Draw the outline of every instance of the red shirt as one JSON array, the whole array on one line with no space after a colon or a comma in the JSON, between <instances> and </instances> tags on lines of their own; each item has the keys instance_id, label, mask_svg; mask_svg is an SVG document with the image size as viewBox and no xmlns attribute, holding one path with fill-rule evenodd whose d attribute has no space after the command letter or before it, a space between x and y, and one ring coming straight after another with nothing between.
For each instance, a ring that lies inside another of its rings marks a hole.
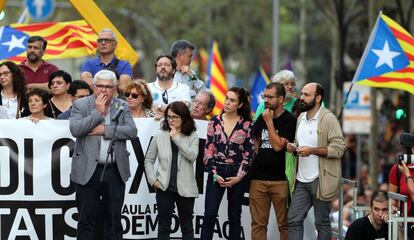
<instances>
[{"instance_id":1,"label":"red shirt","mask_svg":"<svg viewBox=\"0 0 414 240\"><path fill-rule=\"evenodd\" d=\"M26 58L20 65L20 67L24 74L26 81L27 84L38 83L43 83L48 82L48 79L50 75L59 69L54 65L45 61L41 64L35 72L26 64L27 60Z\"/></svg>"},{"instance_id":2,"label":"red shirt","mask_svg":"<svg viewBox=\"0 0 414 240\"><path fill-rule=\"evenodd\" d=\"M400 180L398 183L397 178L397 171L399 171L397 164L394 164L390 171L389 176L389 183L390 183L398 187L398 185L400 186L399 190L401 195L403 195L408 196L408 200L407 204L408 208L407 212L408 216L413 216L411 213L412 201L414 200L410 198L408 190L408 186L406 182L404 174L401 173ZM414 176L414 169L410 168L410 172L411 176ZM404 211L403 204L401 210ZM401 212L401 215L403 215L403 212Z\"/></svg>"}]
</instances>

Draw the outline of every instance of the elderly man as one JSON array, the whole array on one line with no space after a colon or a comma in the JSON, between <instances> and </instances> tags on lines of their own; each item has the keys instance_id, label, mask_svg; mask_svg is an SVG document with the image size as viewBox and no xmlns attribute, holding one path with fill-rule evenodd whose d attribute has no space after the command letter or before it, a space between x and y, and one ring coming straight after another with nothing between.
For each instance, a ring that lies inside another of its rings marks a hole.
<instances>
[{"instance_id":1,"label":"elderly man","mask_svg":"<svg viewBox=\"0 0 414 240\"><path fill-rule=\"evenodd\" d=\"M126 102L114 97L117 79L114 72L107 70L101 70L94 75L93 82L94 95L79 99L73 103L70 119L70 131L76 139L76 143L72 160L71 179L75 184L77 209L79 213L79 221L77 227L77 239L94 239L96 214L102 210L104 218L104 239L122 240L123 230L121 222L121 209L124 201L125 183L130 176L128 153L126 147L126 141L137 136L137 130L129 109ZM108 146L113 143L112 152L107 154ZM102 209L98 208L102 199ZM114 128L117 121L118 127Z\"/></svg>"},{"instance_id":2,"label":"elderly man","mask_svg":"<svg viewBox=\"0 0 414 240\"><path fill-rule=\"evenodd\" d=\"M173 43L171 47L170 53L176 62L177 63L176 70L174 77L174 81L185 84L185 85L189 86L190 90L191 98L193 100L197 94L201 91L206 89L204 82L198 78L194 71L192 71L190 67L193 55L193 52L195 48L192 43L186 40L178 40Z\"/></svg>"},{"instance_id":3,"label":"elderly man","mask_svg":"<svg viewBox=\"0 0 414 240\"><path fill-rule=\"evenodd\" d=\"M115 52L117 45L117 38L116 33L109 29L104 29L98 34L97 44L97 48L98 56L92 59L87 60L82 64L81 73L81 80L88 82L88 84L92 85L92 80L95 74L102 69L106 69L114 71L119 79L119 88L123 89L132 82L132 69L130 64L126 61L120 60L115 56Z\"/></svg>"},{"instance_id":4,"label":"elderly man","mask_svg":"<svg viewBox=\"0 0 414 240\"><path fill-rule=\"evenodd\" d=\"M195 119L203 120L207 120L207 115L211 113L215 105L215 99L214 95L210 92L206 90L201 90L197 95L192 103L191 110L191 116Z\"/></svg>"},{"instance_id":5,"label":"elderly man","mask_svg":"<svg viewBox=\"0 0 414 240\"><path fill-rule=\"evenodd\" d=\"M42 58L46 49L47 45L47 41L43 38L39 36L33 36L28 39L28 43L26 51L27 57L20 65L26 79L28 88L40 88L45 89L49 91L48 84L48 80L50 75L59 69L54 65L43 60Z\"/></svg>"},{"instance_id":6,"label":"elderly man","mask_svg":"<svg viewBox=\"0 0 414 240\"><path fill-rule=\"evenodd\" d=\"M302 112L297 121L295 143L287 143L287 151L296 153L298 157L298 164L296 178L296 183L288 213L288 240L303 240L303 222L309 210L313 205L315 214L315 222L319 240L330 240L332 234L330 222L330 201L336 198L340 183L341 175L341 159L346 147L340 124L335 115L327 109L321 106L324 95L324 89L319 83L310 83L302 87L299 107Z\"/></svg>"},{"instance_id":7,"label":"elderly man","mask_svg":"<svg viewBox=\"0 0 414 240\"><path fill-rule=\"evenodd\" d=\"M292 113L293 113L293 109L294 103L298 100L296 99L298 98L294 97L294 92L296 85L296 78L293 72L289 70L283 70L279 72L272 78L272 82L277 82L281 83L284 87L285 89L286 95L285 99L283 103L283 108L287 110ZM265 106L264 101L262 101L256 110L255 119L256 120L264 110Z\"/></svg>"}]
</instances>

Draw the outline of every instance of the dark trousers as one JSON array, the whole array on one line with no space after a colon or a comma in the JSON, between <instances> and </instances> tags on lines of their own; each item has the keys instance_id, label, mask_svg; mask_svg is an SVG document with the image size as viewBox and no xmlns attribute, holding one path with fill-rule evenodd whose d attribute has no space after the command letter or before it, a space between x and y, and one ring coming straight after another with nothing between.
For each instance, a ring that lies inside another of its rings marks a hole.
<instances>
[{"instance_id":1,"label":"dark trousers","mask_svg":"<svg viewBox=\"0 0 414 240\"><path fill-rule=\"evenodd\" d=\"M182 239L189 240L194 240L193 215L193 210L195 198L189 197L181 197L178 193L169 191L163 191L157 188L156 197L157 204L158 210L158 240L169 240L170 238L172 217L174 208L174 202L177 206L179 220L182 233Z\"/></svg>"},{"instance_id":2,"label":"dark trousers","mask_svg":"<svg viewBox=\"0 0 414 240\"><path fill-rule=\"evenodd\" d=\"M77 240L95 240L95 222L98 211L103 211L104 233L104 240L123 240L123 231L121 221L121 210L124 200L125 184L122 180L119 173L118 168L114 165L106 168L103 181L100 183L100 177L103 169L102 165L98 165L92 177L86 185L75 184L77 209L79 213L79 221L77 227ZM100 205L102 209L98 209Z\"/></svg>"},{"instance_id":3,"label":"dark trousers","mask_svg":"<svg viewBox=\"0 0 414 240\"><path fill-rule=\"evenodd\" d=\"M318 240L330 240L332 236L332 233L329 214L330 214L330 202L317 199L317 191L319 183L319 179L317 179L312 182L308 183L303 183L299 181L296 181L295 189L292 197L292 201L288 211L288 240L303 240L303 222L306 217L309 210L312 206L314 207L315 219L315 225L318 232Z\"/></svg>"},{"instance_id":4,"label":"dark trousers","mask_svg":"<svg viewBox=\"0 0 414 240\"><path fill-rule=\"evenodd\" d=\"M209 174L206 187L205 204L205 210L203 224L201 234L201 240L209 240L213 239L214 227L221 201L226 190L226 188L219 187L219 184L213 182L212 174ZM241 217L243 197L246 189L246 178L243 178L241 182L227 189L228 210L229 230L229 240L237 240L241 239ZM219 166L217 169L218 174L225 179L225 178L237 175L239 165L235 165L231 166Z\"/></svg>"}]
</instances>

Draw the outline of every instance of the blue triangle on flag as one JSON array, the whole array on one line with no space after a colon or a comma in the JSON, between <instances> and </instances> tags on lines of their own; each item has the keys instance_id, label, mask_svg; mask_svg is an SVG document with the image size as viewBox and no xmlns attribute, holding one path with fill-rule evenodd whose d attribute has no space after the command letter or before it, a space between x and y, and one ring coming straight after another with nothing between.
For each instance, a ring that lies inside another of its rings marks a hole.
<instances>
[{"instance_id":1,"label":"blue triangle on flag","mask_svg":"<svg viewBox=\"0 0 414 240\"><path fill-rule=\"evenodd\" d=\"M365 79L382 75L389 72L392 72L403 69L409 65L409 60L388 25L380 18L378 22L376 31L374 37L371 42L371 46L367 46L367 54L365 58L361 60L362 66L361 70L359 74L356 79L357 81Z\"/></svg>"},{"instance_id":2,"label":"blue triangle on flag","mask_svg":"<svg viewBox=\"0 0 414 240\"><path fill-rule=\"evenodd\" d=\"M5 26L0 28L0 59L6 59L20 54L26 51L27 41L29 37L30 36L9 26Z\"/></svg>"}]
</instances>

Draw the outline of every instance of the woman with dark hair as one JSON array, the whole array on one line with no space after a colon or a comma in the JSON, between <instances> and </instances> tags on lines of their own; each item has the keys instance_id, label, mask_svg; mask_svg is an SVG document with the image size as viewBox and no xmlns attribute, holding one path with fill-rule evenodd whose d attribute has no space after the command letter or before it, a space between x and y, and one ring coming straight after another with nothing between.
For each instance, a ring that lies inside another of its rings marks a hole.
<instances>
[{"instance_id":1,"label":"woman with dark hair","mask_svg":"<svg viewBox=\"0 0 414 240\"><path fill-rule=\"evenodd\" d=\"M48 98L48 93L46 90L38 88L34 88L28 92L27 95L28 102L29 108L31 114L28 116L21 119L28 119L35 123L37 123L41 120L47 120L52 119L45 115L44 110L46 107L48 102L49 96Z\"/></svg>"},{"instance_id":2,"label":"woman with dark hair","mask_svg":"<svg viewBox=\"0 0 414 240\"><path fill-rule=\"evenodd\" d=\"M22 117L28 116L30 114L27 103L25 95L26 91L26 81L22 72L19 66L14 63L9 61L4 62L0 63L0 89L1 95L0 100L0 104L7 113L7 119L16 119Z\"/></svg>"},{"instance_id":3,"label":"woman with dark hair","mask_svg":"<svg viewBox=\"0 0 414 240\"><path fill-rule=\"evenodd\" d=\"M156 115L152 109L152 102L153 102L151 93L145 82L142 80L138 80L127 87L124 94L132 115L135 118L148 117L153 117Z\"/></svg>"},{"instance_id":4,"label":"woman with dark hair","mask_svg":"<svg viewBox=\"0 0 414 240\"><path fill-rule=\"evenodd\" d=\"M188 108L183 102L177 101L168 105L164 114L164 120L161 125L162 131L155 136L151 142L145 158L145 170L148 178L148 182L156 189L156 198L158 209L158 240L170 239L172 216L175 202L177 207L180 225L182 233L182 239L190 240L194 239L193 218L193 210L195 199L198 195L198 191L193 166L198 154L198 148L199 140L195 130L195 123L191 116ZM156 169L154 169L155 160L158 158L158 164Z\"/></svg>"},{"instance_id":5,"label":"woman with dark hair","mask_svg":"<svg viewBox=\"0 0 414 240\"><path fill-rule=\"evenodd\" d=\"M229 229L229 239L240 239L241 233L241 217L243 196L247 186L247 181L245 176L248 171L252 157L254 143L251 133L252 125L251 120L252 118L250 108L250 93L243 88L233 87L226 94L223 112L219 115L212 118L209 122L204 157L204 163L209 174L206 185L205 208L204 219L201 234L201 239L208 240L213 239L213 233L217 215L224 192L227 190Z\"/></svg>"},{"instance_id":6,"label":"woman with dark hair","mask_svg":"<svg viewBox=\"0 0 414 240\"><path fill-rule=\"evenodd\" d=\"M68 94L68 90L72 81L72 78L70 74L62 70L58 70L50 75L48 82L48 86L52 94L52 98L48 102L45 112L46 116L56 119L59 114L66 111L71 107L72 103L70 94Z\"/></svg>"}]
</instances>

